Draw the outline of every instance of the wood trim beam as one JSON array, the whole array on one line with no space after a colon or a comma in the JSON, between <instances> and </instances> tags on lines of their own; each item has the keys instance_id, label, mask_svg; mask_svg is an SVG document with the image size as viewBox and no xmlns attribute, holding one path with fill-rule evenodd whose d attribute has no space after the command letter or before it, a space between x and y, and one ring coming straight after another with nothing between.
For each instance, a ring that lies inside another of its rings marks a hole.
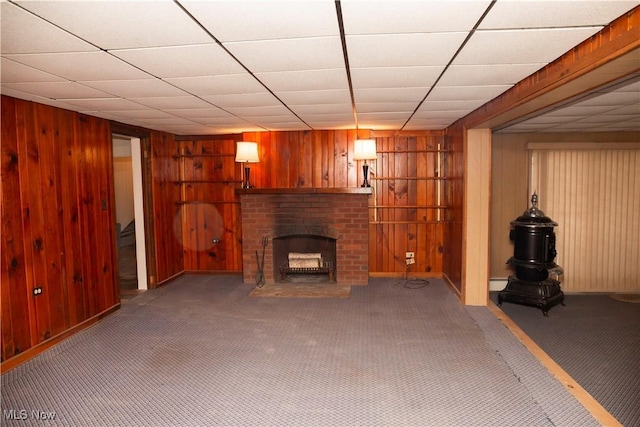
<instances>
[{"instance_id":1,"label":"wood trim beam","mask_svg":"<svg viewBox=\"0 0 640 427\"><path fill-rule=\"evenodd\" d=\"M490 217L491 163L491 129L469 129L465 141L465 161L464 194L463 245L462 302L466 305L476 305L485 306L488 302L489 272L489 239Z\"/></svg>"},{"instance_id":2,"label":"wood trim beam","mask_svg":"<svg viewBox=\"0 0 640 427\"><path fill-rule=\"evenodd\" d=\"M640 5L614 21L599 32L542 69L523 80L501 95L459 120L467 128L490 128L495 129L524 117L537 115L545 109L572 98L581 95L635 73L640 73Z\"/></svg>"}]
</instances>

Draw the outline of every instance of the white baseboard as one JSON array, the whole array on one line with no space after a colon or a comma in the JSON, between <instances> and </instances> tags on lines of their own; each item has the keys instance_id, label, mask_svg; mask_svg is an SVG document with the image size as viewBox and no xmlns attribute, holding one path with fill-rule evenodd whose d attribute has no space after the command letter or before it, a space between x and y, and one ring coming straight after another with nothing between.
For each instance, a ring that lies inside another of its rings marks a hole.
<instances>
[{"instance_id":1,"label":"white baseboard","mask_svg":"<svg viewBox=\"0 0 640 427\"><path fill-rule=\"evenodd\" d=\"M507 278L501 279L503 278L493 278L491 279L490 280L489 287L489 291L500 291L504 289L506 287L508 280Z\"/></svg>"}]
</instances>

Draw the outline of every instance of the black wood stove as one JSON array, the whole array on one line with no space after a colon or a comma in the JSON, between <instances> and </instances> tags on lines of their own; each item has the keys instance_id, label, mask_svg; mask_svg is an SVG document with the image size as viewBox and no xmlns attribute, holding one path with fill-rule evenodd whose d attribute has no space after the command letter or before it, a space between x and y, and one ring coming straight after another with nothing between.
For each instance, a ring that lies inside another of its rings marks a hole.
<instances>
[{"instance_id":1,"label":"black wood stove","mask_svg":"<svg viewBox=\"0 0 640 427\"><path fill-rule=\"evenodd\" d=\"M555 248L555 234L552 228L558 225L537 208L537 194L534 193L531 199L532 206L519 217L511 223L510 239L514 241L514 256L507 261L515 271L515 275L511 275L505 288L498 295L498 305L508 302L538 307L542 310L544 316L548 316L549 309L555 305L560 304L564 305L564 294L561 289L559 278L562 274L562 269L554 261L557 254Z\"/></svg>"}]
</instances>

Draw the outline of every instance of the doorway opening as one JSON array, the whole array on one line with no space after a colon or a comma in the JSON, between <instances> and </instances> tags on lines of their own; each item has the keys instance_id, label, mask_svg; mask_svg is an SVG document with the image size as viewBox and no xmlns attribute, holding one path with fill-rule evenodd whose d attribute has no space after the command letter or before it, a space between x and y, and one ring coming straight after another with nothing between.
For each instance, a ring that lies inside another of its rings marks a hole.
<instances>
[{"instance_id":1,"label":"doorway opening","mask_svg":"<svg viewBox=\"0 0 640 427\"><path fill-rule=\"evenodd\" d=\"M113 148L114 182L116 229L116 240L120 293L122 299L129 299L148 288L145 244L142 177L142 161L140 139L122 135L112 134Z\"/></svg>"}]
</instances>

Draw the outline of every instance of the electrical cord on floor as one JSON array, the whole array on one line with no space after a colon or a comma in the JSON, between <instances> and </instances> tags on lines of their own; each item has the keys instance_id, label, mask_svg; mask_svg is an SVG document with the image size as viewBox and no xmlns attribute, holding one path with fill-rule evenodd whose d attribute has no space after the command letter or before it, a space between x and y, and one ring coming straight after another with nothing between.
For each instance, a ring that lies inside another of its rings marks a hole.
<instances>
[{"instance_id":1,"label":"electrical cord on floor","mask_svg":"<svg viewBox=\"0 0 640 427\"><path fill-rule=\"evenodd\" d=\"M427 286L431 283L427 280L422 278L408 278L409 269L410 264L407 263L405 273L405 277L401 280L397 281L394 285L394 287L402 287L408 289L419 289Z\"/></svg>"}]
</instances>

